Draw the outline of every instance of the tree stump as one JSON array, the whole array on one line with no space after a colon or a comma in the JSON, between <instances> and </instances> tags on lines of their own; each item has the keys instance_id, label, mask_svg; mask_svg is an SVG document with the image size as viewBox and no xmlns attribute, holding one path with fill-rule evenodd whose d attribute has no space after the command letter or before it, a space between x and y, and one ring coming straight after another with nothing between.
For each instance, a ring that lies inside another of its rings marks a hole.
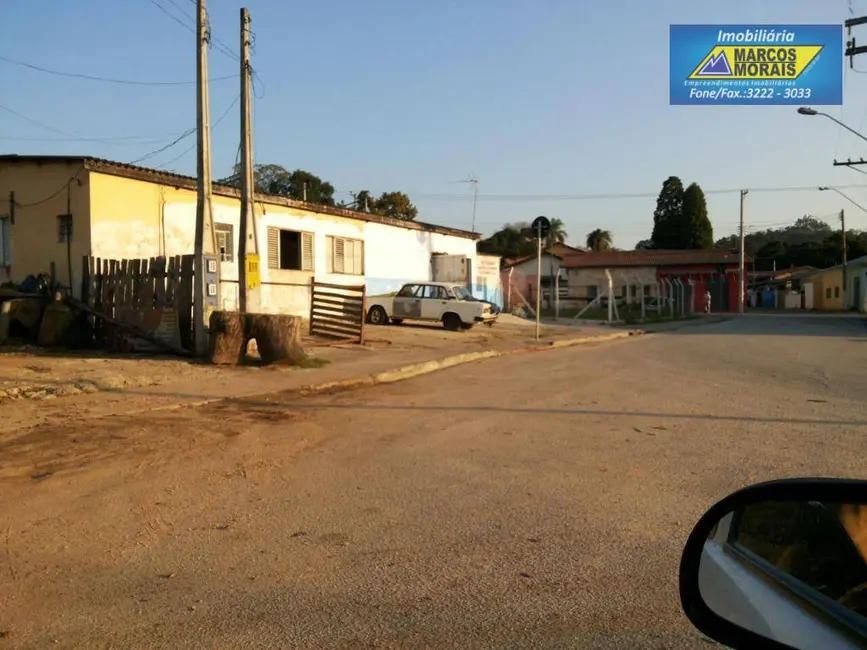
<instances>
[{"instance_id":1,"label":"tree stump","mask_svg":"<svg viewBox=\"0 0 867 650\"><path fill-rule=\"evenodd\" d=\"M58 347L63 345L66 339L67 333L76 316L76 312L70 307L62 302L54 302L45 308L39 330L37 342L40 347Z\"/></svg>"},{"instance_id":2,"label":"tree stump","mask_svg":"<svg viewBox=\"0 0 867 650\"><path fill-rule=\"evenodd\" d=\"M302 320L297 316L262 314L246 314L246 329L247 337L255 339L261 359L266 364L274 364L279 363L291 365L298 365L308 358L300 342Z\"/></svg>"},{"instance_id":3,"label":"tree stump","mask_svg":"<svg viewBox=\"0 0 867 650\"><path fill-rule=\"evenodd\" d=\"M245 323L245 315L237 312L213 311L210 316L209 323L209 347L208 358L211 363L221 365L236 365L243 362L246 352L246 345L249 338L246 332Z\"/></svg>"}]
</instances>

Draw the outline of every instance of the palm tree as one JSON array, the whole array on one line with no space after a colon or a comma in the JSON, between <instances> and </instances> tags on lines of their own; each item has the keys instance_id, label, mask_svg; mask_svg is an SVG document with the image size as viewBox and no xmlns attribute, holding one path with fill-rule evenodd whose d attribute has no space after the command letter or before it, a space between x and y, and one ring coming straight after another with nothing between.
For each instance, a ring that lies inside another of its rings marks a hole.
<instances>
[{"instance_id":1,"label":"palm tree","mask_svg":"<svg viewBox=\"0 0 867 650\"><path fill-rule=\"evenodd\" d=\"M588 249L595 252L608 251L612 249L613 239L611 232L607 230L595 229L586 236L586 244Z\"/></svg>"},{"instance_id":2,"label":"palm tree","mask_svg":"<svg viewBox=\"0 0 867 650\"><path fill-rule=\"evenodd\" d=\"M568 234L565 230L565 226L562 220L558 218L554 218L550 220L550 228L545 244L547 249L557 244L565 244Z\"/></svg>"}]
</instances>

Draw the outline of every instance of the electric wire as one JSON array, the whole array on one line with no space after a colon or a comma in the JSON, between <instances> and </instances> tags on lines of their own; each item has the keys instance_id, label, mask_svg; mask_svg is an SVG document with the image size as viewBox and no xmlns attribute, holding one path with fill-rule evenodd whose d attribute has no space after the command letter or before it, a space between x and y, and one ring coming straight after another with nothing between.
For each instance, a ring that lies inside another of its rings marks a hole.
<instances>
[{"instance_id":1,"label":"electric wire","mask_svg":"<svg viewBox=\"0 0 867 650\"><path fill-rule=\"evenodd\" d=\"M38 72L55 76L124 85L154 87L166 87L192 85L196 84L196 80L182 81L152 81L134 80L92 75L81 73L67 72L51 69L2 55L0 55L0 61L13 65L30 69ZM236 75L227 75L218 77L212 77L208 80L213 82L234 79Z\"/></svg>"}]
</instances>

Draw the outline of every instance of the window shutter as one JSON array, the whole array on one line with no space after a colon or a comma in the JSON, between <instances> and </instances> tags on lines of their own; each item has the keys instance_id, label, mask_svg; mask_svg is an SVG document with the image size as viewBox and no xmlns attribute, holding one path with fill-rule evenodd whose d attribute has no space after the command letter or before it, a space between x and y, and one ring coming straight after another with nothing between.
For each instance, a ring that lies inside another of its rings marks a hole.
<instances>
[{"instance_id":1,"label":"window shutter","mask_svg":"<svg viewBox=\"0 0 867 650\"><path fill-rule=\"evenodd\" d=\"M8 217L0 217L0 266L11 266L11 239L12 235L11 230L11 219Z\"/></svg>"},{"instance_id":2,"label":"window shutter","mask_svg":"<svg viewBox=\"0 0 867 650\"><path fill-rule=\"evenodd\" d=\"M312 233L301 233L301 270L306 271L314 271L314 258L313 235Z\"/></svg>"},{"instance_id":3,"label":"window shutter","mask_svg":"<svg viewBox=\"0 0 867 650\"><path fill-rule=\"evenodd\" d=\"M346 273L346 240L342 238L334 238L333 268L333 272L338 273Z\"/></svg>"},{"instance_id":4,"label":"window shutter","mask_svg":"<svg viewBox=\"0 0 867 650\"><path fill-rule=\"evenodd\" d=\"M267 227L267 246L268 268L273 269L280 269L279 248L279 229L272 227Z\"/></svg>"}]
</instances>

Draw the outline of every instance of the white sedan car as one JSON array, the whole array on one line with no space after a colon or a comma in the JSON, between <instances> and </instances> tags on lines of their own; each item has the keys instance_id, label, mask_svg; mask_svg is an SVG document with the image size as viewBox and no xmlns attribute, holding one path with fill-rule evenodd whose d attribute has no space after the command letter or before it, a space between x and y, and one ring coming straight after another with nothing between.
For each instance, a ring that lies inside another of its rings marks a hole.
<instances>
[{"instance_id":1,"label":"white sedan car","mask_svg":"<svg viewBox=\"0 0 867 650\"><path fill-rule=\"evenodd\" d=\"M453 283L433 282L406 283L394 296L369 297L367 304L367 321L372 324L383 325L389 322L400 324L404 319L442 322L445 328L450 330L469 329L476 323L483 323L491 327L497 318L490 304L475 299L465 287Z\"/></svg>"}]
</instances>

